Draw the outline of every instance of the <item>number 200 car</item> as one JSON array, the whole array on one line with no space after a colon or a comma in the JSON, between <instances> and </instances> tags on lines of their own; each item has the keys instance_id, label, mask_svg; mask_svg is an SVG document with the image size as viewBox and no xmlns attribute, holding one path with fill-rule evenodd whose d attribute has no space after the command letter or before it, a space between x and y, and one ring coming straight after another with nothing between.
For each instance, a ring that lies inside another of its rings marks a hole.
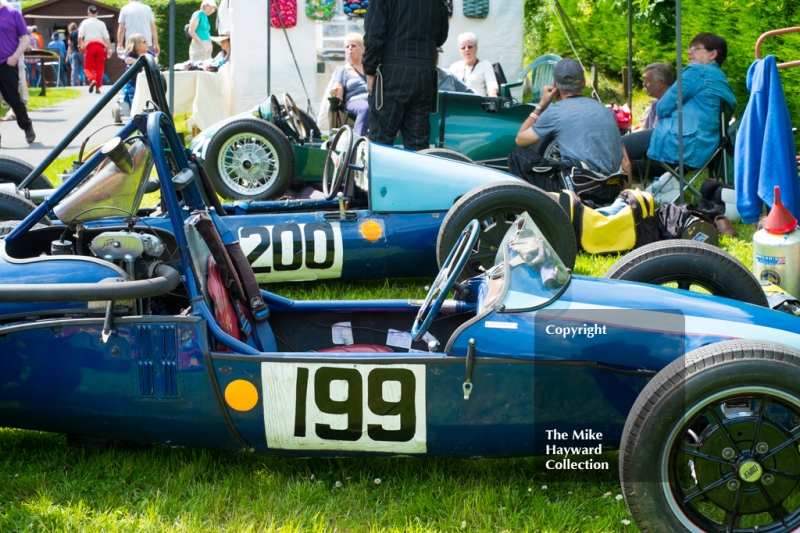
<instances>
[{"instance_id":1,"label":"number 200 car","mask_svg":"<svg viewBox=\"0 0 800 533\"><path fill-rule=\"evenodd\" d=\"M498 457L546 454L552 468L602 468L602 458L569 452L620 448L620 475L625 498L638 525L645 531L787 531L800 527L800 335L796 317L751 304L656 286L572 275L534 222L525 215L511 224L488 271L461 284L457 281L480 232L477 220L459 234L425 300L294 301L260 289L236 235L205 201L169 119L157 111L124 127L121 139L137 131L153 152L170 231L118 213L134 211L147 179L128 175L135 189L100 187L117 193L111 198L96 193L100 184L84 179L105 157L99 153L0 241L0 425L70 434L90 438L202 447L291 456L359 456L378 455ZM121 169L137 147L118 141L107 154ZM35 221L50 211L65 224L41 227Z\"/></svg>"}]
</instances>

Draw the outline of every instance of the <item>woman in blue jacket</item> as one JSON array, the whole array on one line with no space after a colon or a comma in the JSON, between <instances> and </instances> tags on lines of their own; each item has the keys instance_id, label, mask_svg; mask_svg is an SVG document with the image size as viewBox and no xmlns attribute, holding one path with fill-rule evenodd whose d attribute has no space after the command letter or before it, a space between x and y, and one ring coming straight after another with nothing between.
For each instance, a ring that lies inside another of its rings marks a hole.
<instances>
[{"instance_id":1,"label":"woman in blue jacket","mask_svg":"<svg viewBox=\"0 0 800 533\"><path fill-rule=\"evenodd\" d=\"M694 37L688 50L689 64L682 72L683 123L683 144L684 164L691 168L701 168L718 148L720 132L719 116L723 102L731 109L735 108L736 102L732 89L720 67L727 57L727 43L722 37L709 33L701 33ZM622 138L623 150L622 166L632 181L633 175L631 162L646 162L646 158L672 164L678 164L677 84L673 84L661 98L656 107L658 122L654 129L635 132Z\"/></svg>"}]
</instances>

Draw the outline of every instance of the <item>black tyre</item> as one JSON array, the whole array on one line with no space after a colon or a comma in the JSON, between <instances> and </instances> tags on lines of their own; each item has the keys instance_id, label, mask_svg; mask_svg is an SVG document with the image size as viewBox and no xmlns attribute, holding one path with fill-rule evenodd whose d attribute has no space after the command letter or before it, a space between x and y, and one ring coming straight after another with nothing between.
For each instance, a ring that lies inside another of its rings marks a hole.
<instances>
[{"instance_id":1,"label":"black tyre","mask_svg":"<svg viewBox=\"0 0 800 533\"><path fill-rule=\"evenodd\" d=\"M417 153L430 155L462 162L473 164L475 164L474 160L463 154L454 150L443 148L429 148L418 151Z\"/></svg>"},{"instance_id":2,"label":"black tyre","mask_svg":"<svg viewBox=\"0 0 800 533\"><path fill-rule=\"evenodd\" d=\"M298 109L302 122L305 127L306 131L308 135L315 139L321 139L322 137L321 131L313 117L306 112L301 109Z\"/></svg>"},{"instance_id":3,"label":"black tyre","mask_svg":"<svg viewBox=\"0 0 800 533\"><path fill-rule=\"evenodd\" d=\"M0 192L0 221L9 221L22 220L35 210L37 206L28 200L22 197L4 192ZM48 217L43 217L37 222L41 224L50 225L51 223Z\"/></svg>"},{"instance_id":4,"label":"black tyre","mask_svg":"<svg viewBox=\"0 0 800 533\"><path fill-rule=\"evenodd\" d=\"M437 264L442 265L460 234L472 219L477 219L480 224L480 233L477 246L471 255L462 273L462 279L479 274L492 266L503 238L520 214L527 211L553 247L567 268L574 268L577 252L577 243L569 218L558 203L538 188L520 181L492 183L477 188L462 196L447 213L437 236Z\"/></svg>"},{"instance_id":5,"label":"black tyre","mask_svg":"<svg viewBox=\"0 0 800 533\"><path fill-rule=\"evenodd\" d=\"M112 120L114 124L122 124L120 104L116 102L111 105Z\"/></svg>"},{"instance_id":6,"label":"black tyre","mask_svg":"<svg viewBox=\"0 0 800 533\"><path fill-rule=\"evenodd\" d=\"M216 132L209 143L205 163L205 167L218 193L226 198L249 200L263 200L280 196L289 186L294 175L295 161L293 149L285 135L274 125L266 121L255 118L245 118L230 122Z\"/></svg>"},{"instance_id":7,"label":"black tyre","mask_svg":"<svg viewBox=\"0 0 800 533\"><path fill-rule=\"evenodd\" d=\"M619 471L623 493L630 511L640 529L645 533L680 532L795 532L800 525L800 451L797 444L800 431L800 351L773 342L734 340L702 347L678 359L659 372L642 391L629 414L624 428L619 455Z\"/></svg>"},{"instance_id":8,"label":"black tyre","mask_svg":"<svg viewBox=\"0 0 800 533\"><path fill-rule=\"evenodd\" d=\"M604 276L609 279L617 279L665 286L708 293L757 305L767 307L768 303L766 296L759 283L749 270L736 259L725 252L709 244L687 240L670 240L646 245L626 255L613 265Z\"/></svg>"},{"instance_id":9,"label":"black tyre","mask_svg":"<svg viewBox=\"0 0 800 533\"><path fill-rule=\"evenodd\" d=\"M19 220L14 220L12 221L0 221L0 237L3 237L8 234L22 222ZM32 230L44 228L48 226L38 223L33 226Z\"/></svg>"},{"instance_id":10,"label":"black tyre","mask_svg":"<svg viewBox=\"0 0 800 533\"><path fill-rule=\"evenodd\" d=\"M12 183L18 185L36 168L25 161L14 157L4 155L0 157L0 182ZM53 189L52 185L44 176L40 174L31 183L27 188L30 189Z\"/></svg>"}]
</instances>

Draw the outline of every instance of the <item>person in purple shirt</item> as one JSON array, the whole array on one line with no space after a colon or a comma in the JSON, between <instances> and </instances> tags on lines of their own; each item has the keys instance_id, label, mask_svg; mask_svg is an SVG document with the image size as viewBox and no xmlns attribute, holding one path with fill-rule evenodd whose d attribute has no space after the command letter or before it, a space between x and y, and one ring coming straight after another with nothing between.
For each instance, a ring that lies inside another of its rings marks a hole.
<instances>
[{"instance_id":1,"label":"person in purple shirt","mask_svg":"<svg viewBox=\"0 0 800 533\"><path fill-rule=\"evenodd\" d=\"M20 97L18 88L19 80L18 62L23 53L28 47L30 40L25 22L21 13L11 8L4 3L0 3L0 93L5 101L10 105L17 118L16 119L19 128L25 132L26 140L29 144L34 142L35 138L33 127L25 106Z\"/></svg>"}]
</instances>

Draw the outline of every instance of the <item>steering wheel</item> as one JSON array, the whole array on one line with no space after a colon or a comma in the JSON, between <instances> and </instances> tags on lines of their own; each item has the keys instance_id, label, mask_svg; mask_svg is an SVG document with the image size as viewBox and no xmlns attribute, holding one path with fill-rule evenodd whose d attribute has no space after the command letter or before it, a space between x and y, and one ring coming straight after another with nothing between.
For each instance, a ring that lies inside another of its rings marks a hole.
<instances>
[{"instance_id":1,"label":"steering wheel","mask_svg":"<svg viewBox=\"0 0 800 533\"><path fill-rule=\"evenodd\" d=\"M308 135L299 110L291 96L287 93L283 93L283 97L284 109L288 124L298 135L300 139L305 139Z\"/></svg>"},{"instance_id":2,"label":"steering wheel","mask_svg":"<svg viewBox=\"0 0 800 533\"><path fill-rule=\"evenodd\" d=\"M326 200L330 200L335 196L337 191L342 184L345 175L348 169L349 160L353 145L353 133L351 127L346 125L339 129L330 145L324 166L322 183L324 196Z\"/></svg>"},{"instance_id":3,"label":"steering wheel","mask_svg":"<svg viewBox=\"0 0 800 533\"><path fill-rule=\"evenodd\" d=\"M271 94L269 98L270 103L270 107L271 121L276 125L280 125L275 122L283 120L281 107L276 96Z\"/></svg>"},{"instance_id":4,"label":"steering wheel","mask_svg":"<svg viewBox=\"0 0 800 533\"><path fill-rule=\"evenodd\" d=\"M452 287L465 265L476 244L480 232L478 220L473 219L461 233L433 283L412 325L411 334L415 341L421 340L439 311Z\"/></svg>"}]
</instances>

